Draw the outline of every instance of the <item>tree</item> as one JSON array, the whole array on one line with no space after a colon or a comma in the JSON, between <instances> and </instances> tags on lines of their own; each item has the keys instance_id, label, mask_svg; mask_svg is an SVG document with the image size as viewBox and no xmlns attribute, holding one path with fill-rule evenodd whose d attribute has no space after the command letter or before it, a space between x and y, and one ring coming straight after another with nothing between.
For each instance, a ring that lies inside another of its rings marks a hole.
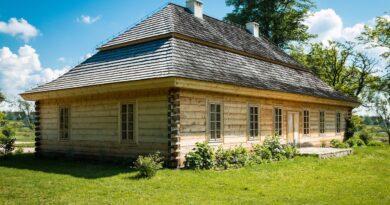
<instances>
[{"instance_id":1,"label":"tree","mask_svg":"<svg viewBox=\"0 0 390 205\"><path fill-rule=\"evenodd\" d=\"M390 18L386 17L377 17L375 21L375 26L371 27L367 25L366 24L364 30L358 38L358 40L362 43L367 45L370 47L383 47L388 48L381 56L384 58L389 60L390 54Z\"/></svg>"},{"instance_id":2,"label":"tree","mask_svg":"<svg viewBox=\"0 0 390 205\"><path fill-rule=\"evenodd\" d=\"M365 100L362 94L366 89L373 87L379 78L373 75L377 71L374 69L377 62L363 53L356 52L355 46L352 42L341 43L330 41L328 46L326 46L321 43L314 43L310 45L306 52L303 47L291 47L290 53L292 57L305 66L310 69L325 82L336 90L353 97L360 97L361 100Z\"/></svg>"},{"instance_id":3,"label":"tree","mask_svg":"<svg viewBox=\"0 0 390 205\"><path fill-rule=\"evenodd\" d=\"M1 104L4 100L5 101L6 98L5 97L3 94L3 93L0 92L0 102Z\"/></svg>"},{"instance_id":4,"label":"tree","mask_svg":"<svg viewBox=\"0 0 390 205\"><path fill-rule=\"evenodd\" d=\"M304 42L315 35L307 34L308 27L303 23L308 14L309 10L315 6L312 0L226 0L227 6L233 6L234 10L225 17L225 20L241 25L244 25L249 22L257 22L260 28L260 32L282 49L288 48L288 44L293 41L300 42Z\"/></svg>"},{"instance_id":5,"label":"tree","mask_svg":"<svg viewBox=\"0 0 390 205\"><path fill-rule=\"evenodd\" d=\"M390 96L387 92L387 95L378 97L376 97L374 101L375 107L374 105L377 114L382 120L382 126L387 134L388 135L389 143L390 145Z\"/></svg>"},{"instance_id":6,"label":"tree","mask_svg":"<svg viewBox=\"0 0 390 205\"><path fill-rule=\"evenodd\" d=\"M18 99L17 103L18 105L19 110L24 113L24 115L23 117L26 125L30 127L32 129L34 127L32 122L34 117L33 114L33 106L30 102L22 100L23 99Z\"/></svg>"}]
</instances>

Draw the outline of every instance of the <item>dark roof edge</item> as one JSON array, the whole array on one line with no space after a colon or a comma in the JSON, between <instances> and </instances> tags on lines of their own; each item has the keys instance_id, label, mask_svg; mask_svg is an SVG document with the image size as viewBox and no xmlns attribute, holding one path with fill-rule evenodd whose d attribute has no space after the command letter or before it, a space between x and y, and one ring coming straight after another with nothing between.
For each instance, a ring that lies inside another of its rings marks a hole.
<instances>
[{"instance_id":1,"label":"dark roof edge","mask_svg":"<svg viewBox=\"0 0 390 205\"><path fill-rule=\"evenodd\" d=\"M175 38L202 45L214 48L249 57L264 61L271 63L280 65L285 66L290 68L307 72L313 73L312 71L304 67L291 64L282 62L282 61L272 59L259 55L252 54L247 52L235 49L229 47L214 43L206 41L185 35L178 33L173 32L165 34L164 34L132 41L114 45L110 46L97 48L97 50L102 51L110 50L127 46L139 44L151 41L163 39L168 38Z\"/></svg>"}]
</instances>

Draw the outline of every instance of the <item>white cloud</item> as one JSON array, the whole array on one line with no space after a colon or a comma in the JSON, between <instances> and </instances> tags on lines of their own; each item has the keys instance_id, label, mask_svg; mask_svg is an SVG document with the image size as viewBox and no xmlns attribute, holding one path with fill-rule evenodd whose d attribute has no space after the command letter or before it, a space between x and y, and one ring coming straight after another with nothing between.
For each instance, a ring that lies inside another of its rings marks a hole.
<instances>
[{"instance_id":1,"label":"white cloud","mask_svg":"<svg viewBox=\"0 0 390 205\"><path fill-rule=\"evenodd\" d=\"M3 33L9 34L13 36L17 36L21 38L26 42L30 40L32 38L37 36L39 32L34 26L28 23L25 19L21 18L22 19L10 18L7 24L7 22L0 21L0 32Z\"/></svg>"},{"instance_id":2,"label":"white cloud","mask_svg":"<svg viewBox=\"0 0 390 205\"><path fill-rule=\"evenodd\" d=\"M59 56L58 61L63 62L67 61L66 60L66 58L64 57L60 57Z\"/></svg>"},{"instance_id":3,"label":"white cloud","mask_svg":"<svg viewBox=\"0 0 390 205\"><path fill-rule=\"evenodd\" d=\"M92 24L96 22L101 19L101 16L100 15L95 17L93 17L86 15L81 15L78 19L77 17L77 21L85 24Z\"/></svg>"},{"instance_id":4,"label":"white cloud","mask_svg":"<svg viewBox=\"0 0 390 205\"><path fill-rule=\"evenodd\" d=\"M308 26L309 28L308 32L314 34L318 35L316 41L321 42L325 44L330 40L335 40L354 41L357 36L363 31L364 27L364 23L358 23L351 27L344 27L343 22L340 16L332 9L324 9L313 13L305 20L304 24Z\"/></svg>"},{"instance_id":5,"label":"white cloud","mask_svg":"<svg viewBox=\"0 0 390 205\"><path fill-rule=\"evenodd\" d=\"M61 69L56 69L46 68L42 67L39 57L34 48L28 45L26 45L19 48L17 53L13 53L8 47L4 47L0 49L0 88L3 93L8 97L12 99L13 98L26 90L55 79L69 70L69 67L65 67Z\"/></svg>"}]
</instances>

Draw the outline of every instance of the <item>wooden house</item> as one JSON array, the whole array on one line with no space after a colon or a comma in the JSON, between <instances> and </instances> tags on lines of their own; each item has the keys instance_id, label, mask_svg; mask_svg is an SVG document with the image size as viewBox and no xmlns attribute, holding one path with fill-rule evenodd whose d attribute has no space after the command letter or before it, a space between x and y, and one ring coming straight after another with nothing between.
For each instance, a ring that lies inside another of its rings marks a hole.
<instances>
[{"instance_id":1,"label":"wooden house","mask_svg":"<svg viewBox=\"0 0 390 205\"><path fill-rule=\"evenodd\" d=\"M342 139L345 128L345 119L349 117L352 109L359 105L356 100L336 91L321 80L309 70L298 63L282 50L260 35L258 25L250 22L244 28L204 15L201 2L196 0L187 0L187 7L170 4L125 32L98 48L97 53L57 79L21 94L24 99L36 102L37 121L36 126L36 152L41 155L66 154L73 156L108 157L130 157L160 151L170 158L174 166L182 165L186 153L193 149L196 142L208 142L213 146L230 147L240 145L250 147L254 144L261 143L266 137L277 133L284 143L294 143L301 146L319 146L333 139Z\"/></svg>"}]
</instances>

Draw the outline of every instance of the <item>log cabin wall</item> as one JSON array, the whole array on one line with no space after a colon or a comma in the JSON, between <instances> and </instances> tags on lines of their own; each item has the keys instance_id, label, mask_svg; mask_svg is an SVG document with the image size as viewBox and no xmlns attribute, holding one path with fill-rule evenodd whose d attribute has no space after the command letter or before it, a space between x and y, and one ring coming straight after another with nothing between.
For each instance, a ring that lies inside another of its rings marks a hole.
<instances>
[{"instance_id":1,"label":"log cabin wall","mask_svg":"<svg viewBox=\"0 0 390 205\"><path fill-rule=\"evenodd\" d=\"M58 154L63 154L73 156L101 158L132 158L142 154L146 154L159 151L168 156L168 92L167 90L160 90L158 91L144 91L108 94L96 96L90 96L78 98L72 98L40 101L40 124L41 128L40 153L45 155ZM135 143L125 142L121 140L120 131L120 104L135 103L136 120L135 127ZM59 107L64 106L69 107L70 113L70 135L68 140L59 140Z\"/></svg>"},{"instance_id":2,"label":"log cabin wall","mask_svg":"<svg viewBox=\"0 0 390 205\"><path fill-rule=\"evenodd\" d=\"M289 101L283 101L260 98L244 97L236 95L226 95L209 92L202 92L190 90L181 90L180 95L180 140L181 162L184 161L185 154L192 150L196 142L203 142L208 140L209 135L207 122L208 114L207 110L209 102L222 104L223 119L222 126L222 143L209 143L214 146L222 146L226 148L242 145L246 147L250 147L254 144L263 142L264 139L274 133L274 108L278 107L282 109L282 142L286 143L287 123L287 112L299 112L299 141L301 146L320 146L325 143L328 144L330 140L336 138L342 140L345 126L345 118L348 112L348 108L337 106L330 106L318 104L312 104ZM258 106L260 111L259 127L260 137L254 140L249 140L248 125L248 105ZM309 122L310 126L310 134L303 136L303 114L304 110L308 110L310 114ZM319 134L319 111L325 111L325 133ZM341 132L337 134L335 128L336 124L336 114L338 111L341 115Z\"/></svg>"}]
</instances>

